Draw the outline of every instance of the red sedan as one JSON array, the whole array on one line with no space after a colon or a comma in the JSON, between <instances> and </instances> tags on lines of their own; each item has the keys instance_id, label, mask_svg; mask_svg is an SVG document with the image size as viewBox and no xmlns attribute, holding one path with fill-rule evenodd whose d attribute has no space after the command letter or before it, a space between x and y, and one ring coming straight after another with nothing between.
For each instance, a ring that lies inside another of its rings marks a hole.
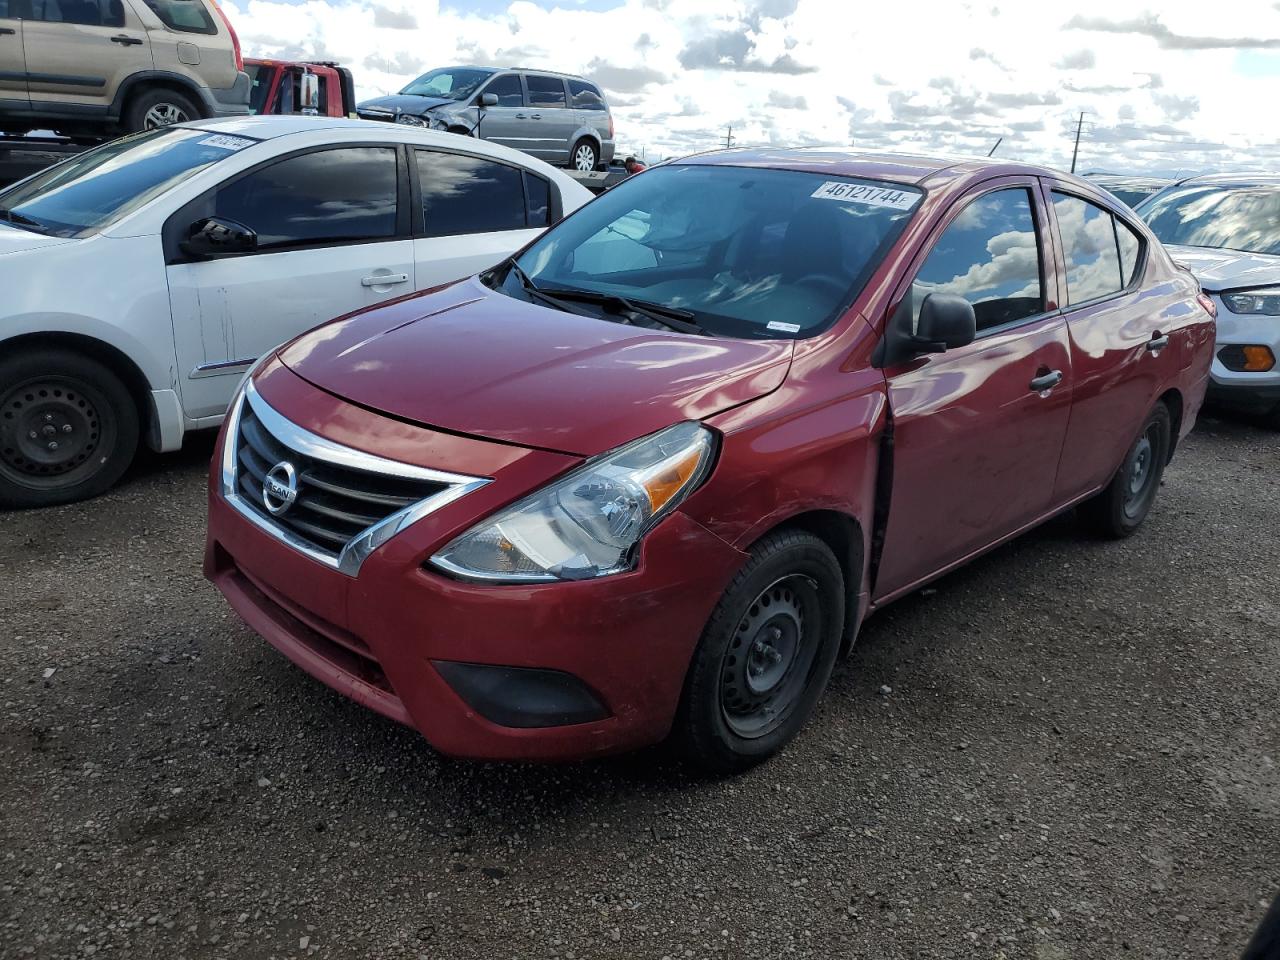
<instances>
[{"instance_id":1,"label":"red sedan","mask_svg":"<svg viewBox=\"0 0 1280 960\"><path fill-rule=\"evenodd\" d=\"M729 151L664 165L623 183L552 228L519 254L476 278L336 319L264 357L232 403L212 469L206 572L246 622L308 673L459 756L512 759L578 759L671 739L707 768L739 770L779 750L809 718L836 661L871 612L1073 505L1097 532L1131 535L1150 512L1164 468L1194 421L1205 390L1215 332L1212 305L1132 213L1083 180L1032 166L816 151Z\"/></svg>"}]
</instances>

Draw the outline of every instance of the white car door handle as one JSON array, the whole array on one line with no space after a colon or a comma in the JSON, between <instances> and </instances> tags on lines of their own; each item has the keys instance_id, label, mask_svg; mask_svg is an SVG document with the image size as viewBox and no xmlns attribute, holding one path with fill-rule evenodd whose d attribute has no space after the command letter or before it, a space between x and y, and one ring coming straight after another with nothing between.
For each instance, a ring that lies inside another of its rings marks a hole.
<instances>
[{"instance_id":1,"label":"white car door handle","mask_svg":"<svg viewBox=\"0 0 1280 960\"><path fill-rule=\"evenodd\" d=\"M369 276L362 278L361 283L363 287L369 287L389 285L393 285L407 282L409 278L407 274L390 274Z\"/></svg>"}]
</instances>

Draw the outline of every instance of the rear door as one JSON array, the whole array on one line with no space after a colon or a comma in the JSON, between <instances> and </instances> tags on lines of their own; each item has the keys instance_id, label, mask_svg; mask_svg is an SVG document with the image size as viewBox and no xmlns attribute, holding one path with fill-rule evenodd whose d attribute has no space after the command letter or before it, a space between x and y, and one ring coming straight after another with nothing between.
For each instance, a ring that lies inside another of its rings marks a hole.
<instances>
[{"instance_id":1,"label":"rear door","mask_svg":"<svg viewBox=\"0 0 1280 960\"><path fill-rule=\"evenodd\" d=\"M1190 352L1162 313L1163 301L1142 288L1142 274L1146 264L1145 239L1111 211L1066 183L1047 182L1050 212L1059 238L1061 294L1069 329L1075 378L1072 414L1058 484L1058 497L1067 499L1090 492L1108 482L1126 455L1162 386L1175 380L1184 357L1189 361Z\"/></svg>"},{"instance_id":2,"label":"rear door","mask_svg":"<svg viewBox=\"0 0 1280 960\"><path fill-rule=\"evenodd\" d=\"M893 419L892 490L875 599L902 592L1043 516L1052 507L1055 481L1070 413L1072 379L1066 323L1057 310L1050 237L1042 195L1034 178L1000 178L953 205L912 268L914 279L899 289L899 297L910 296L916 318L923 298L933 291L962 295L973 304L978 322L978 338L968 346L925 355L885 370Z\"/></svg>"},{"instance_id":3,"label":"rear door","mask_svg":"<svg viewBox=\"0 0 1280 960\"><path fill-rule=\"evenodd\" d=\"M530 73L525 75L528 127L531 140L529 152L550 163L563 166L569 162L570 139L578 127L576 113L569 108L565 79L557 76Z\"/></svg>"},{"instance_id":4,"label":"rear door","mask_svg":"<svg viewBox=\"0 0 1280 960\"><path fill-rule=\"evenodd\" d=\"M518 74L502 74L491 79L477 95L476 103L483 94L492 94L498 97L498 104L481 110L477 134L481 138L520 150L527 150L533 142L536 132L530 132L531 121L527 119L524 100L524 91Z\"/></svg>"},{"instance_id":5,"label":"rear door","mask_svg":"<svg viewBox=\"0 0 1280 960\"><path fill-rule=\"evenodd\" d=\"M415 203L414 245L418 287L422 289L478 273L502 261L536 237L550 221L549 186L544 178L516 166L473 155L430 149L414 149Z\"/></svg>"},{"instance_id":6,"label":"rear door","mask_svg":"<svg viewBox=\"0 0 1280 960\"><path fill-rule=\"evenodd\" d=\"M354 145L310 150L271 160L242 174L183 207L166 225L166 257L184 406L189 416L204 417L223 413L240 373L267 350L329 319L415 289L413 242L409 235L409 185L403 150L389 145ZM186 235L190 224L212 215L236 221L257 231L260 247L256 254L195 262L183 256L172 240Z\"/></svg>"},{"instance_id":7,"label":"rear door","mask_svg":"<svg viewBox=\"0 0 1280 960\"><path fill-rule=\"evenodd\" d=\"M135 12L120 0L30 0L34 17L24 24L23 43L28 70L28 93L33 102L61 105L69 109L81 108L90 116L103 112L112 102L116 92L127 77L135 73L152 69L153 63L147 34Z\"/></svg>"},{"instance_id":8,"label":"rear door","mask_svg":"<svg viewBox=\"0 0 1280 960\"><path fill-rule=\"evenodd\" d=\"M0 0L0 115L29 109L25 71L25 58L23 48L23 20L18 18L29 14L29 0Z\"/></svg>"}]
</instances>

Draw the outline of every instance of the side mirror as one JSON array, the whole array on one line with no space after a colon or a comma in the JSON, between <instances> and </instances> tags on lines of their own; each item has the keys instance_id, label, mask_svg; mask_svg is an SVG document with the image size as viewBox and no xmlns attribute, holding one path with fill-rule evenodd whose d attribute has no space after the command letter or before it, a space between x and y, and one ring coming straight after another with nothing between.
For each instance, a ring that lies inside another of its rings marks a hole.
<instances>
[{"instance_id":1,"label":"side mirror","mask_svg":"<svg viewBox=\"0 0 1280 960\"><path fill-rule=\"evenodd\" d=\"M873 363L878 367L889 367L904 363L926 353L939 353L949 349L966 345L976 340L976 317L972 305L962 297L950 294L934 293L926 295L921 305L916 329L912 331L913 294L909 293L900 303L886 324L885 334L873 356Z\"/></svg>"},{"instance_id":2,"label":"side mirror","mask_svg":"<svg viewBox=\"0 0 1280 960\"><path fill-rule=\"evenodd\" d=\"M255 232L241 223L226 218L212 217L195 221L188 230L187 237L179 243L180 250L194 259L204 260L256 252L258 244L258 238Z\"/></svg>"},{"instance_id":3,"label":"side mirror","mask_svg":"<svg viewBox=\"0 0 1280 960\"><path fill-rule=\"evenodd\" d=\"M484 93L479 96L478 105L481 109L497 106L499 102L498 96L493 93Z\"/></svg>"},{"instance_id":4,"label":"side mirror","mask_svg":"<svg viewBox=\"0 0 1280 960\"><path fill-rule=\"evenodd\" d=\"M300 79L300 112L307 115L317 115L319 111L319 80L318 76L308 71L303 74Z\"/></svg>"},{"instance_id":5,"label":"side mirror","mask_svg":"<svg viewBox=\"0 0 1280 960\"><path fill-rule=\"evenodd\" d=\"M936 352L968 345L976 339L976 320L974 308L965 298L952 294L933 293L926 296L921 306L916 335L919 340L940 347Z\"/></svg>"}]
</instances>

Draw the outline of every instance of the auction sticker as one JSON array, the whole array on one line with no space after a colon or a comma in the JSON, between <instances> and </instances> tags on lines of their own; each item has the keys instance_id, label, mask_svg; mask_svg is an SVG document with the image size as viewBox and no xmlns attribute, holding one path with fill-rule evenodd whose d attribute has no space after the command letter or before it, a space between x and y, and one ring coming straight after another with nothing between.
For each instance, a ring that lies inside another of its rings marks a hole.
<instances>
[{"instance_id":1,"label":"auction sticker","mask_svg":"<svg viewBox=\"0 0 1280 960\"><path fill-rule=\"evenodd\" d=\"M256 142L255 140L227 135L212 135L198 141L198 145L212 146L228 150L236 151L250 146Z\"/></svg>"},{"instance_id":2,"label":"auction sticker","mask_svg":"<svg viewBox=\"0 0 1280 960\"><path fill-rule=\"evenodd\" d=\"M839 181L826 181L810 195L814 198L839 201L900 210L909 210L916 204L920 195L914 192L885 187Z\"/></svg>"}]
</instances>

